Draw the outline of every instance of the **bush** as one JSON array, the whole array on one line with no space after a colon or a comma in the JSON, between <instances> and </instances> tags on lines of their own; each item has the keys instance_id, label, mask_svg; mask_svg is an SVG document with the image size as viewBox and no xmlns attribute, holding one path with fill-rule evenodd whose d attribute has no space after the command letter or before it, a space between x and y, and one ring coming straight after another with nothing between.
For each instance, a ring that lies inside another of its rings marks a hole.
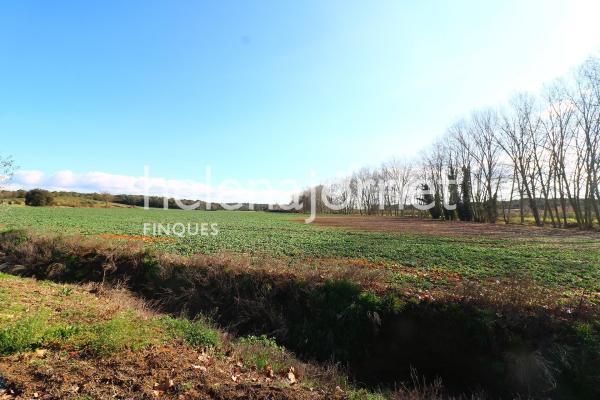
<instances>
[{"instance_id":1,"label":"bush","mask_svg":"<svg viewBox=\"0 0 600 400\"><path fill-rule=\"evenodd\" d=\"M195 347L217 347L220 343L219 333L214 329L212 329L206 321L202 319L191 321L187 319L177 319L169 317L164 317L160 320L166 327L169 334L173 337L182 339L189 345Z\"/></svg>"},{"instance_id":2,"label":"bush","mask_svg":"<svg viewBox=\"0 0 600 400\"><path fill-rule=\"evenodd\" d=\"M37 313L32 316L21 319L11 325L0 330L0 355L5 355L34 349L38 347L42 344L47 322L47 316L41 313Z\"/></svg>"},{"instance_id":3,"label":"bush","mask_svg":"<svg viewBox=\"0 0 600 400\"><path fill-rule=\"evenodd\" d=\"M277 373L283 371L286 365L284 348L279 346L276 342L274 338L269 338L265 335L259 336L248 336L239 339L239 346L242 357L250 367L254 367L258 371L264 371L266 367L271 367L273 371Z\"/></svg>"},{"instance_id":4,"label":"bush","mask_svg":"<svg viewBox=\"0 0 600 400\"><path fill-rule=\"evenodd\" d=\"M142 323L132 313L126 312L118 315L109 320L95 325L83 336L83 343L81 347L93 356L104 357L126 349L135 351L146 347L153 343L154 336L154 332L146 325Z\"/></svg>"},{"instance_id":5,"label":"bush","mask_svg":"<svg viewBox=\"0 0 600 400\"><path fill-rule=\"evenodd\" d=\"M25 196L25 204L31 206L48 206L53 204L53 198L50 192L42 189L34 189L27 192Z\"/></svg>"}]
</instances>

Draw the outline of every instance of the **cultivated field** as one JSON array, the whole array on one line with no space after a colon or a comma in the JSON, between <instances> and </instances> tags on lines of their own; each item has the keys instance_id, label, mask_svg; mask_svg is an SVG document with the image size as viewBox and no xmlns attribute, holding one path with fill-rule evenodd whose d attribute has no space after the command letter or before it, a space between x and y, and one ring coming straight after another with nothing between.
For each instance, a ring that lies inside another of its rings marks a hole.
<instances>
[{"instance_id":1,"label":"cultivated field","mask_svg":"<svg viewBox=\"0 0 600 400\"><path fill-rule=\"evenodd\" d=\"M192 211L128 208L73 208L8 206L0 209L0 272L62 282L90 283L101 286L62 286L0 276L0 300L10 305L0 316L0 372L18 393L52 393L63 397L72 386L83 393L102 398L107 390L126 396L137 391L189 398L228 398L232 396L266 398L430 399L441 398L439 386L423 388L415 371L429 381L441 376L444 390L451 394L489 393L502 398L532 393L572 399L596 396L600 358L600 330L597 317L600 300L600 235L592 232L370 216L320 216L314 224L303 224L303 215L265 212ZM217 235L144 236L144 226L176 224L217 224ZM250 355L238 355L248 343L243 337L268 335L255 345L291 350L301 361L288 354L283 361L249 359ZM134 294L158 306L152 314L141 314L136 302L123 305L110 294L114 285L125 285ZM72 372L58 374L66 368L80 368L85 376L107 380L114 366L124 378L105 387L98 383L88 386ZM207 352L207 344L195 345L195 341L208 339L215 359L210 365L193 361ZM204 322L207 315L227 333L216 331ZM174 363L189 364L184 371L172 372ZM301 384L285 375L293 368ZM355 391L356 383L377 393ZM418 392L395 391L404 384ZM340 364L333 370L326 364L332 360ZM63 379L48 385L50 375ZM353 384L343 386L347 375Z\"/></svg>"},{"instance_id":2,"label":"cultivated field","mask_svg":"<svg viewBox=\"0 0 600 400\"><path fill-rule=\"evenodd\" d=\"M437 276L446 274L453 279L487 281L499 278L522 279L541 286L570 290L583 289L591 293L600 291L600 234L517 226L510 226L417 220L388 217L351 217L335 216L319 217L313 225L304 224L302 216L283 213L122 209L6 207L0 210L0 225L2 229L23 228L72 235L98 236L117 240L142 241L151 249L183 255L229 252L268 256L302 262L325 262L331 265L348 264L364 267L418 272L425 277L433 270ZM176 224L217 223L219 235L152 238L143 236L143 223ZM398 274L398 280L407 280L406 274ZM417 278L415 284L422 284Z\"/></svg>"}]
</instances>

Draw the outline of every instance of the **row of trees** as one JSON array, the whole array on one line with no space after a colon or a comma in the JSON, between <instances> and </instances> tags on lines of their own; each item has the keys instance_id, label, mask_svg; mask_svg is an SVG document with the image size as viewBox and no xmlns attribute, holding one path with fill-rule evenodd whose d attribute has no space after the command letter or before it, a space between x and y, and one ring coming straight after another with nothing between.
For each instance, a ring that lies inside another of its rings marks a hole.
<instances>
[{"instance_id":1,"label":"row of trees","mask_svg":"<svg viewBox=\"0 0 600 400\"><path fill-rule=\"evenodd\" d=\"M377 168L364 168L346 177L316 188L316 208L320 213L331 209L330 204L344 205L335 209L339 212L347 212L401 214L407 211L425 213L434 218L496 223L500 218L509 223L516 213L522 223L529 216L537 226L546 223L559 227L575 224L581 228L591 228L595 222L600 224L600 58L591 58L564 79L555 82L536 95L525 93L515 96L506 107L479 109L449 128L447 132L416 160L392 160ZM309 190L299 195L305 211L310 209L312 198Z\"/></svg>"}]
</instances>

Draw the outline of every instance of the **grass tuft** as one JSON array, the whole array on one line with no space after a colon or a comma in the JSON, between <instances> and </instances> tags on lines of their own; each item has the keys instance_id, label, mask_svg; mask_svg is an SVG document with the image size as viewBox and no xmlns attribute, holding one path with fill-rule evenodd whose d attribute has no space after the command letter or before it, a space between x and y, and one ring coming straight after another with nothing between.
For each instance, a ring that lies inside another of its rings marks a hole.
<instances>
[{"instance_id":1,"label":"grass tuft","mask_svg":"<svg viewBox=\"0 0 600 400\"><path fill-rule=\"evenodd\" d=\"M259 371L263 371L268 365L272 368L274 372L279 372L286 367L284 359L285 357L285 353L284 348L279 346L276 342L274 338L269 338L264 335L259 336L249 336L241 338L238 343L240 348L242 358L244 359L247 365L255 368Z\"/></svg>"},{"instance_id":2,"label":"grass tuft","mask_svg":"<svg viewBox=\"0 0 600 400\"><path fill-rule=\"evenodd\" d=\"M92 356L104 357L127 349L135 351L145 348L155 342L156 336L156 332L147 324L142 323L132 312L125 312L117 315L108 321L99 323L90 327L89 331L83 334L84 339L82 345L85 351L89 352Z\"/></svg>"},{"instance_id":3,"label":"grass tuft","mask_svg":"<svg viewBox=\"0 0 600 400\"><path fill-rule=\"evenodd\" d=\"M39 347L42 343L47 329L48 317L46 313L42 312L38 312L31 316L20 319L0 330L0 355L6 355L31 350Z\"/></svg>"},{"instance_id":4,"label":"grass tuft","mask_svg":"<svg viewBox=\"0 0 600 400\"><path fill-rule=\"evenodd\" d=\"M203 318L192 321L187 319L173 318L168 316L160 317L160 321L167 330L167 331L170 336L184 340L189 345L195 347L218 347L220 344L220 338L219 334L215 329L211 328L208 322Z\"/></svg>"}]
</instances>

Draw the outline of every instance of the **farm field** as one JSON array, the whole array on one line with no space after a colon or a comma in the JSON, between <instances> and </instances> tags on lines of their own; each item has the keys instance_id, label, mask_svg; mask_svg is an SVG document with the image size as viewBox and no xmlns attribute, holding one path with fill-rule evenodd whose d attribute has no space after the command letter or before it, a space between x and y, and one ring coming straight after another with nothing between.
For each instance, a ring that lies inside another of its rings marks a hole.
<instances>
[{"instance_id":1,"label":"farm field","mask_svg":"<svg viewBox=\"0 0 600 400\"><path fill-rule=\"evenodd\" d=\"M331 394L350 399L442 399L434 396L412 397L393 392L401 381L411 390L424 390L410 381L415 369L429 382L441 376L441 385L430 389L470 395L479 388L500 398L528 392L533 384L537 393L558 393L560 398L587 398L597 392L600 340L597 331L599 249L596 234L523 227L439 222L384 217L324 216L307 226L299 214L126 209L27 207L12 206L0 210L0 303L9 305L0 314L0 376L19 394L52 394L60 398L75 386L80 393L103 399L106 389L127 396L141 391L157 397L210 398L250 397L266 398L277 390L277 398L333 398ZM144 237L143 224L218 223L218 236ZM268 335L257 343L287 354L284 362L248 362L249 355L234 355L260 335ZM207 350L185 341L209 338L214 344L216 368L196 363ZM333 357L340 366L336 376L318 382L318 376L330 376L328 364ZM141 298L158 309L149 315L135 306ZM338 390L345 379L377 393L355 391L351 384ZM115 367L124 378L116 382L107 378ZM298 371L299 383L286 379L286 371ZM524 378L511 373L524 367L533 371ZM278 380L272 381L269 365L276 369ZM191 365L183 369L173 372L173 365ZM54 386L54 376L67 383ZM548 376L546 365L557 366ZM226 394L218 397L215 388Z\"/></svg>"},{"instance_id":2,"label":"farm field","mask_svg":"<svg viewBox=\"0 0 600 400\"><path fill-rule=\"evenodd\" d=\"M257 212L199 211L124 209L8 207L0 210L0 226L1 230L25 228L43 232L58 232L69 235L100 236L125 240L141 238L144 223L176 224L217 223L219 231L218 235L173 237L144 241L144 245L162 252L189 255L200 253L212 254L224 251L256 255L265 255L298 261L324 260L333 267L351 260L357 265L373 268L400 267L417 271L435 271L470 280L492 280L498 278L524 279L540 286L559 287L565 290L583 289L593 292L600 292L600 234L524 227L426 221L383 217L321 217L312 225L303 224L301 215Z\"/></svg>"}]
</instances>

